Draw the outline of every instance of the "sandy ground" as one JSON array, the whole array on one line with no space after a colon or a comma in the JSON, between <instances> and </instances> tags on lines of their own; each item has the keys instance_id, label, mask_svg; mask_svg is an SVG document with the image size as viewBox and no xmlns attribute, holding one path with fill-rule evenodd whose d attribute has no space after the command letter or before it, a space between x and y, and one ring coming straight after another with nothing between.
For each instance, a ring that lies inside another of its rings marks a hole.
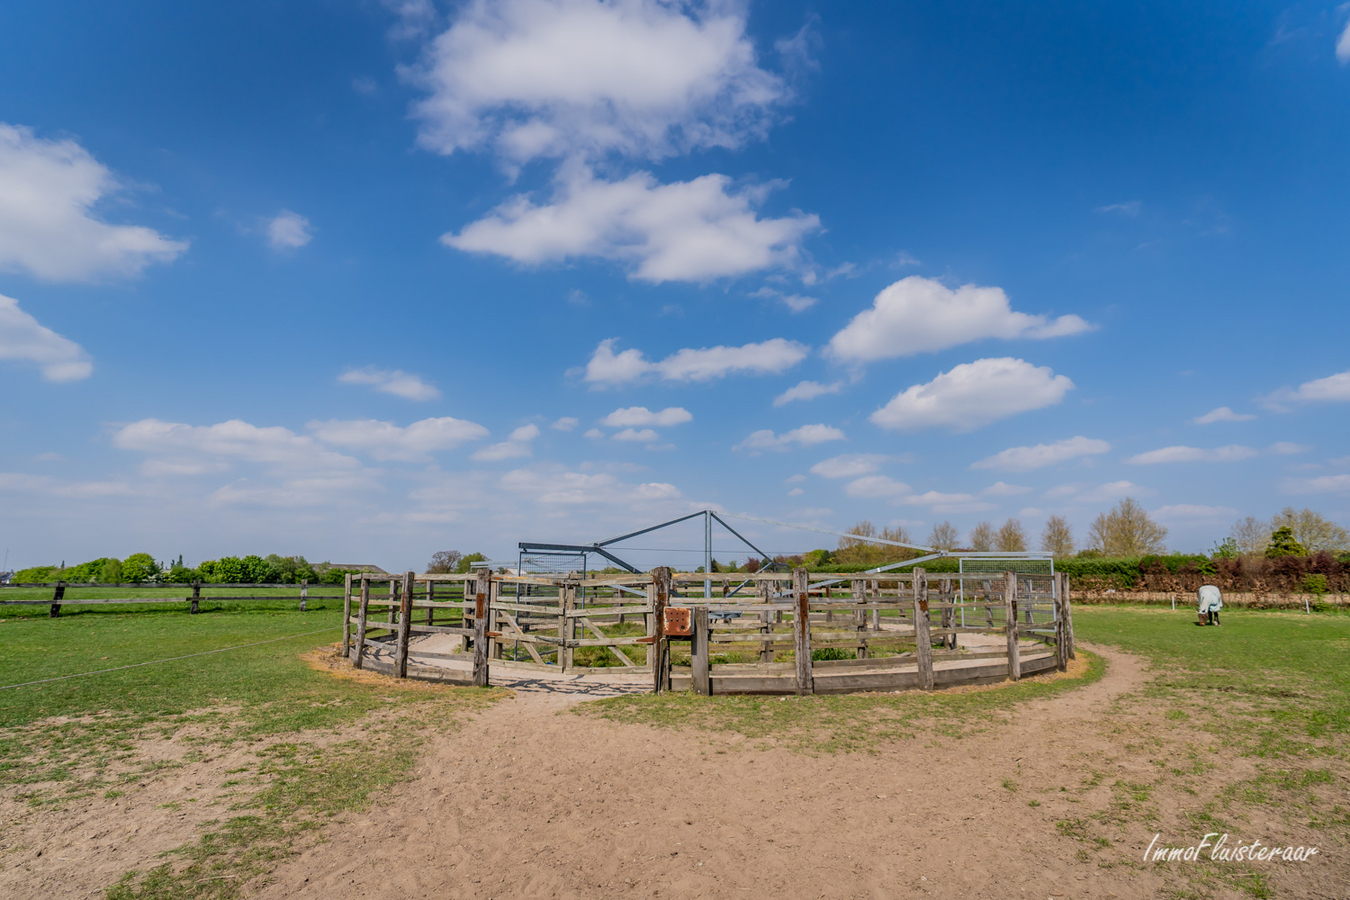
<instances>
[{"instance_id":1,"label":"sandy ground","mask_svg":"<svg viewBox=\"0 0 1350 900\"><path fill-rule=\"evenodd\" d=\"M327 840L284 865L257 897L338 900L390 895L407 898L810 897L866 898L1151 897L1166 887L1162 875L1077 857L1082 844L1057 832L1055 820L1088 813L1068 795L1010 793L1001 784L1009 776L1020 784L1077 787L1088 768L1105 769L1106 779L1147 780L1156 772L1148 755L1123 756L1101 726L1111 699L1144 683L1137 659L1103 649L1111 664L1106 679L1053 701L1029 703L985 733L952 741L921 737L882 747L878 753L810 757L780 749L758 749L728 737L604 722L558 712L579 695L526 690L488 710L429 754L415 780L400 787L377 809L330 831ZM1322 865L1302 896L1344 896L1334 872ZM1138 827L1111 837L1142 852L1152 834ZM1030 808L1028 796L1044 797L1042 806ZM1246 896L1220 888L1216 896Z\"/></svg>"},{"instance_id":2,"label":"sandy ground","mask_svg":"<svg viewBox=\"0 0 1350 900\"><path fill-rule=\"evenodd\" d=\"M1184 880L1149 867L1118 864L1127 851L1137 860L1153 835L1152 825L1101 826L1116 848L1098 856L1056 829L1057 820L1085 817L1110 805L1113 780L1146 782L1156 777L1155 748L1132 745L1112 731L1112 700L1143 686L1141 663L1129 655L1102 649L1111 664L1104 680L1051 700L1026 703L981 732L958 739L925 734L881 745L876 752L813 757L779 748L766 749L724 734L621 725L568 713L567 706L596 696L584 683L516 682L516 695L472 716L461 729L433 741L414 778L391 791L366 812L340 819L326 828L323 842L308 847L246 895L259 898L585 898L635 897L1050 898L1171 897ZM116 800L95 799L64 813L23 810L12 801L2 801L0 897L96 896L127 869L153 866L160 851L192 840L200 821L220 814L221 774L237 762L227 754ZM1346 897L1350 871L1342 852L1303 865L1276 897ZM1158 826L1177 844L1193 842L1164 798ZM1278 823L1250 822L1254 833L1280 836ZM1101 787L1080 791L1085 772L1102 772ZM1209 897L1248 897L1218 881ZM1225 781L1250 775L1252 763L1240 761ZM200 801L165 810L165 797ZM1014 793L1002 785L1009 777L1021 787Z\"/></svg>"}]
</instances>

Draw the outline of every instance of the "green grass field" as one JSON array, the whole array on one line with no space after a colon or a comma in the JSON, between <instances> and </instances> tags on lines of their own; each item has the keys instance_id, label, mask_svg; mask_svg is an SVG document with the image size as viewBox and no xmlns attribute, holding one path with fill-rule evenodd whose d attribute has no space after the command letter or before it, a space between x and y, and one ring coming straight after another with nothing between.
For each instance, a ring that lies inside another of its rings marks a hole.
<instances>
[{"instance_id":1,"label":"green grass field","mask_svg":"<svg viewBox=\"0 0 1350 900\"><path fill-rule=\"evenodd\" d=\"M82 800L133 795L173 768L244 748L250 760L199 835L149 871L133 872L109 889L109 898L227 898L315 836L328 816L369 805L377 790L408 776L427 735L454 728L464 713L491 702L503 693L340 677L310 666L299 656L338 639L341 600L311 601L308 613L298 613L290 601L266 601L189 615L181 608L162 606L120 612L103 607L68 607L61 619L47 619L45 607L9 607L0 612L0 687L215 650L224 652L0 691L0 790L38 810L59 810ZM1123 827L1160 828L1165 797L1198 833L1273 818L1326 844L1350 844L1350 813L1341 795L1350 769L1350 615L1263 611L1226 611L1222 628L1196 628L1189 613L1157 607L1093 607L1076 610L1078 640L1127 650L1145 660L1149 676L1140 688L1113 701L1101 720L1123 758L1145 759L1154 774L1147 779L1102 784L1103 774L1086 765L1081 775L1083 814L1058 821L1059 832L1097 865L1134 865L1109 837ZM683 729L815 754L866 752L901 739L955 740L998 726L1001 714L1029 700L1050 698L1103 676L1102 658L1084 652L1087 664L1074 678L1035 679L995 690L801 698L637 696L581 704L573 713ZM1204 897L1234 883L1256 897L1274 896L1279 886L1259 872L1235 881L1229 872L1199 867L1175 874L1177 897ZM174 762L149 762L137 751L144 741L171 737L189 752ZM1109 802L1089 804L1095 788L1107 791ZM1243 776L1230 775L1233 760L1243 760Z\"/></svg>"},{"instance_id":2,"label":"green grass field","mask_svg":"<svg viewBox=\"0 0 1350 900\"><path fill-rule=\"evenodd\" d=\"M238 747L248 748L250 761L236 776L237 788L196 842L184 846L151 872L130 873L109 891L109 898L228 898L250 877L270 870L330 816L366 805L373 793L407 776L426 733L454 727L459 715L496 699L502 691L395 685L388 681L340 678L308 666L299 655L340 637L340 600L337 609L238 609L197 614L151 606L131 613L100 611L51 619L42 614L0 618L0 687L214 650L222 652L90 676L0 690L0 788L33 807L59 809L94 796L112 798L143 789L165 771ZM139 741L176 737L191 749L177 763L147 762L136 752Z\"/></svg>"}]
</instances>

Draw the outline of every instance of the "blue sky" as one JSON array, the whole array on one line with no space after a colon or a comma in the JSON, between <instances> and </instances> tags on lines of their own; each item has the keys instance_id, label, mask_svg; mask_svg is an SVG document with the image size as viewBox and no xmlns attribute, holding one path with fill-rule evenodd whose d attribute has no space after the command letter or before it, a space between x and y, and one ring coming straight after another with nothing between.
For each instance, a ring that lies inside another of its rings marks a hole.
<instances>
[{"instance_id":1,"label":"blue sky","mask_svg":"<svg viewBox=\"0 0 1350 900\"><path fill-rule=\"evenodd\" d=\"M594 540L704 507L838 529L865 518L925 537L934 523L1020 520L1034 536L1051 513L1067 516L1081 542L1094 515L1133 495L1169 529L1173 549L1207 550L1241 517L1307 505L1350 525L1350 363L1341 337L1350 321L1350 7L1333 3L1239 4L768 3L547 0L438 4L416 0L209 4L55 2L7 2L0 12L0 530L12 567L147 551L161 558L276 552L417 569L438 548L512 556L516 540ZM787 553L833 540L742 522L760 546Z\"/></svg>"}]
</instances>

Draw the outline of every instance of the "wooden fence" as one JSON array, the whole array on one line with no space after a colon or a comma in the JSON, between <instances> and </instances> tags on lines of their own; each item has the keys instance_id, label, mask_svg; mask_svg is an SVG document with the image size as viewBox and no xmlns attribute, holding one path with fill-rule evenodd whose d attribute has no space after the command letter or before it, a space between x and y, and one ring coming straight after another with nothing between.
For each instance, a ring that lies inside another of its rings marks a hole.
<instances>
[{"instance_id":1,"label":"wooden fence","mask_svg":"<svg viewBox=\"0 0 1350 900\"><path fill-rule=\"evenodd\" d=\"M266 584L212 583L111 585L107 584L49 583L0 585L0 606L48 606L50 618L60 617L62 606L124 604L129 605L152 604L186 604L188 613L197 614L201 603L270 600L287 600L297 602L299 611L306 611L308 601L318 599L342 599L345 594L314 594L306 580L296 584ZM169 596L113 597L66 596L70 588L85 589L133 589L166 592L180 589L183 593ZM50 598L4 599L5 591L30 591L35 589L52 591ZM241 593L265 589L294 591L294 594L269 594ZM223 590L232 592L225 594L203 594L204 590ZM315 585L332 589L334 585Z\"/></svg>"},{"instance_id":2,"label":"wooden fence","mask_svg":"<svg viewBox=\"0 0 1350 900\"><path fill-rule=\"evenodd\" d=\"M372 668L395 675L486 686L493 670L563 674L621 673L644 679L654 692L690 689L700 694L743 693L798 694L896 690L994 682L1065 667L1074 650L1067 576L973 573L849 575L812 574L801 568L785 574L677 573L661 567L649 574L558 578L499 575L484 571L471 575L354 575L347 581L342 651L357 668ZM412 646L413 635L449 635L447 647L429 651ZM673 634L667 626L688 618L692 627Z\"/></svg>"}]
</instances>

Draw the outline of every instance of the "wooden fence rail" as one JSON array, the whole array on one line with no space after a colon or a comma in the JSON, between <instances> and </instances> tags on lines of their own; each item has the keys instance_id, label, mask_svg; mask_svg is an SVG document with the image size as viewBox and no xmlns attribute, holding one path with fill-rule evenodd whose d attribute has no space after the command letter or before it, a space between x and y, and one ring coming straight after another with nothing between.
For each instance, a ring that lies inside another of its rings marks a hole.
<instances>
[{"instance_id":1,"label":"wooden fence rail","mask_svg":"<svg viewBox=\"0 0 1350 900\"><path fill-rule=\"evenodd\" d=\"M51 619L59 617L63 606L123 604L128 605L157 604L187 604L187 611L196 615L202 602L231 602L264 600L297 602L299 611L306 611L308 601L318 599L345 599L342 593L312 593L307 580L298 584L206 583L163 584L139 583L126 585L69 583L64 582L0 585L0 606L48 606ZM121 589L153 590L164 592L181 589L186 593L167 596L106 597L71 595L66 592L71 588L85 590L98 589L102 590ZM53 594L48 598L5 599L6 590L50 589ZM243 592L282 589L296 593L237 593L204 595L202 590L223 590ZM317 587L339 588L335 584Z\"/></svg>"}]
</instances>

